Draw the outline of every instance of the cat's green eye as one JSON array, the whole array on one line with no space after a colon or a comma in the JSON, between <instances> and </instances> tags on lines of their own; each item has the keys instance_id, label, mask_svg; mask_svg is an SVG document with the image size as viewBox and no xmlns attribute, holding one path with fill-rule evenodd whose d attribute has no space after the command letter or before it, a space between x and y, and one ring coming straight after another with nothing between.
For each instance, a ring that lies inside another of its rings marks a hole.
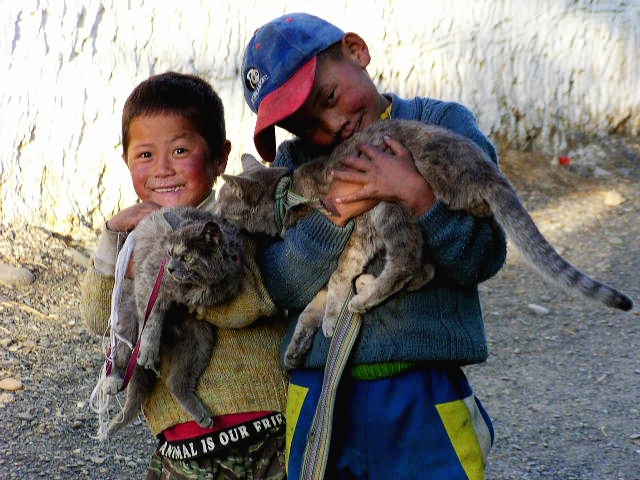
<instances>
[{"instance_id":1,"label":"cat's green eye","mask_svg":"<svg viewBox=\"0 0 640 480\"><path fill-rule=\"evenodd\" d=\"M183 261L188 263L192 261L193 257L191 255L187 254L188 255L184 255L182 258Z\"/></svg>"}]
</instances>

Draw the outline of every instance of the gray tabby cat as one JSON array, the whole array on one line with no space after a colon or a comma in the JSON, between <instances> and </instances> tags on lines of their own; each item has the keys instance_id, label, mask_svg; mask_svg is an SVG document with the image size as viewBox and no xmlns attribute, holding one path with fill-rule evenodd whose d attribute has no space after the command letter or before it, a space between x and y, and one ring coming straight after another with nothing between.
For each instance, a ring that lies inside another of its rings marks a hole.
<instances>
[{"instance_id":1,"label":"gray tabby cat","mask_svg":"<svg viewBox=\"0 0 640 480\"><path fill-rule=\"evenodd\" d=\"M360 143L382 145L385 134L399 141L411 152L418 171L428 180L436 197L452 210L464 210L476 216L493 216L528 262L545 278L570 290L611 307L627 310L632 309L632 301L622 293L589 277L575 268L559 255L542 235L520 201L514 188L482 149L470 140L443 128L409 120L389 120L376 123L337 146L331 155L313 160L299 167L292 174L284 167L265 168L252 158L244 157L245 171L237 176L223 175L225 182L219 193L218 207L228 220L251 232L262 232L275 235L294 224L308 211L309 206L321 207L321 199L327 194L331 179L330 173L346 155L357 153L356 146ZM377 206L356 218L354 230L327 285L328 290L320 292L302 313L285 357L285 364L290 367L298 364L309 345L321 319L324 333L328 336L332 334L340 310L346 299L353 281L378 252L385 251L385 265L379 276L361 275L356 284L357 293L348 304L350 311L364 313L403 288L418 289L433 277L434 269L423 249L422 235L411 212L396 203L380 202ZM310 200L299 206L275 198L287 198L291 191ZM281 225L274 216L274 206L282 208L278 203L285 206Z\"/></svg>"},{"instance_id":2,"label":"gray tabby cat","mask_svg":"<svg viewBox=\"0 0 640 480\"><path fill-rule=\"evenodd\" d=\"M156 381L160 344L168 347L162 351L168 356L168 376L163 380L173 395L201 427L211 426L211 413L195 393L198 378L208 365L215 341L215 326L196 317L203 307L222 303L230 299L239 291L243 281L243 242L238 229L214 214L190 207L158 210L141 221L134 231L135 239L133 254L135 261L135 278L124 282L116 335L127 340L118 342L113 355L113 368L104 386L106 394L115 395L122 383L131 352L127 343L134 344L143 325L144 314L161 265L166 255L165 271L155 303L142 332L137 365L126 389L125 406L109 424L106 436L111 435L134 419Z\"/></svg>"}]
</instances>

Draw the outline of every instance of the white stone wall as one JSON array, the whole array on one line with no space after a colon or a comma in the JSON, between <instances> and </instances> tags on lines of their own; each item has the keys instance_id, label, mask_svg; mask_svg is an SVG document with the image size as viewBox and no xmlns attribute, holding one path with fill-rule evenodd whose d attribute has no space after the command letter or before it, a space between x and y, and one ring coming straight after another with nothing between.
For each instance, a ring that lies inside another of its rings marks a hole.
<instances>
[{"instance_id":1,"label":"white stone wall","mask_svg":"<svg viewBox=\"0 0 640 480\"><path fill-rule=\"evenodd\" d=\"M121 108L130 90L147 76L171 69L201 75L213 84L226 104L228 135L233 144L231 171L236 171L240 153L254 150L251 141L254 117L244 103L238 73L242 49L252 31L265 21L288 11L307 11L324 17L345 29L357 32L367 40L373 58L370 72L382 90L392 90L406 97L420 95L463 102L477 114L482 129L499 145L539 150L559 154L571 144L589 136L616 133L638 135L640 128L640 75L637 50L640 45L640 2L636 0L364 0L338 1L273 0L247 1L193 0L145 1L137 0L1 0L0 9L0 225L20 221L82 239L90 239L110 214L135 200L121 155L119 140Z\"/></svg>"}]
</instances>

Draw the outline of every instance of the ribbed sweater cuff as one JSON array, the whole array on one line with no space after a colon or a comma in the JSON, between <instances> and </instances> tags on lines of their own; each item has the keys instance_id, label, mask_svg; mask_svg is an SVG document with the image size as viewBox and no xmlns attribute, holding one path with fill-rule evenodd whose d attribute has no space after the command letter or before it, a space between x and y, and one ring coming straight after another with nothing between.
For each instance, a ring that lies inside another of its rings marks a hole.
<instances>
[{"instance_id":1,"label":"ribbed sweater cuff","mask_svg":"<svg viewBox=\"0 0 640 480\"><path fill-rule=\"evenodd\" d=\"M450 223L455 214L444 203L439 200L437 200L433 206L422 217L418 218L417 222L422 231L427 233L426 239L428 243L430 239L434 239L436 244L441 235L450 228Z\"/></svg>"},{"instance_id":2,"label":"ribbed sweater cuff","mask_svg":"<svg viewBox=\"0 0 640 480\"><path fill-rule=\"evenodd\" d=\"M301 220L301 226L304 228L298 229L306 244L313 244L317 246L318 250L338 254L342 251L352 232L354 225L350 220L345 227L340 227L334 224L324 215L318 211L315 210Z\"/></svg>"},{"instance_id":3,"label":"ribbed sweater cuff","mask_svg":"<svg viewBox=\"0 0 640 480\"><path fill-rule=\"evenodd\" d=\"M94 253L93 258L94 267L98 273L108 276L114 276L117 253L118 242L120 236L125 234L108 230L105 225L103 231L99 237L97 247Z\"/></svg>"}]
</instances>

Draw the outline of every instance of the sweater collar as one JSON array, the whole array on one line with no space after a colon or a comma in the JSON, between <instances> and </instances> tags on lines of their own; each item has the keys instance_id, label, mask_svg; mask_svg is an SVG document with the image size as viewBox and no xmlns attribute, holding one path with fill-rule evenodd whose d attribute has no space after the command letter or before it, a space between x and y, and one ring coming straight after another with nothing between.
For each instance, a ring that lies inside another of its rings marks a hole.
<instances>
[{"instance_id":1,"label":"sweater collar","mask_svg":"<svg viewBox=\"0 0 640 480\"><path fill-rule=\"evenodd\" d=\"M391 118L408 119L413 119L415 120L420 119L422 111L422 104L417 97L409 100L402 98L393 93L383 93L389 99L390 99L393 106L391 113Z\"/></svg>"}]
</instances>

